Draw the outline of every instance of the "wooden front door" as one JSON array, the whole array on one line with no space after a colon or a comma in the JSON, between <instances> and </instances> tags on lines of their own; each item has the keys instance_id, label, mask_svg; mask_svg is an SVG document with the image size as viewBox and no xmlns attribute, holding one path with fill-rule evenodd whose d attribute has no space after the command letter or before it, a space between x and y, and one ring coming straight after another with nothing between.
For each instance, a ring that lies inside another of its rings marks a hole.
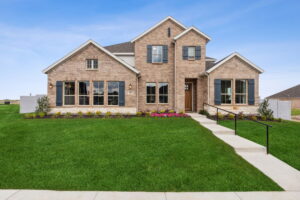
<instances>
[{"instance_id":1,"label":"wooden front door","mask_svg":"<svg viewBox=\"0 0 300 200\"><path fill-rule=\"evenodd\" d=\"M185 111L192 111L193 107L192 109L192 99L193 97L192 98L193 87L192 89L193 85L192 83L185 83Z\"/></svg>"}]
</instances>

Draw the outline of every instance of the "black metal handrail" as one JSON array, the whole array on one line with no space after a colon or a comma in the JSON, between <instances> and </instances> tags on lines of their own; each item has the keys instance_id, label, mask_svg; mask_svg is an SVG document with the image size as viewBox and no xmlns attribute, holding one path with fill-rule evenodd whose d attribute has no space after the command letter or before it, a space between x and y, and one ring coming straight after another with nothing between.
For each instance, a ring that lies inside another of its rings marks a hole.
<instances>
[{"instance_id":1,"label":"black metal handrail","mask_svg":"<svg viewBox=\"0 0 300 200\"><path fill-rule=\"evenodd\" d=\"M247 119L249 120L260 124L266 126L266 152L268 155L269 151L269 127L272 127L272 125L266 124L267 123L260 122L256 120L251 119ZM217 119L217 124L219 120L218 117L218 110L221 110L229 113L234 114L235 118L235 136L237 133L237 118L238 114L235 113L221 108L219 108L216 106L205 103L203 103L203 109L205 105L213 107L217 109L217 115L216 113Z\"/></svg>"},{"instance_id":2,"label":"black metal handrail","mask_svg":"<svg viewBox=\"0 0 300 200\"><path fill-rule=\"evenodd\" d=\"M221 110L232 114L236 117L234 117L235 125L235 135L237 135L237 114L233 112L225 110L225 109L220 108L216 106L205 103L203 103L203 109L205 105L207 105L213 107L217 109L216 118L217 116L217 125L219 122L219 114L218 116L219 110Z\"/></svg>"}]
</instances>

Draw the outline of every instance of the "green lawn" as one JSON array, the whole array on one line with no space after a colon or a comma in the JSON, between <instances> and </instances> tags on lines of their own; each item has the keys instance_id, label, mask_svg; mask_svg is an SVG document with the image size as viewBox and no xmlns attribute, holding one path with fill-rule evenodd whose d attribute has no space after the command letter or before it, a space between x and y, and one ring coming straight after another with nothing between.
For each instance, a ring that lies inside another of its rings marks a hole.
<instances>
[{"instance_id":1,"label":"green lawn","mask_svg":"<svg viewBox=\"0 0 300 200\"><path fill-rule=\"evenodd\" d=\"M297 169L300 170L300 122L284 121L282 122L266 122L274 127L269 128L269 141L270 153L280 159ZM266 142L266 135L265 126L260 125L254 122L246 120L238 121L237 124L238 130L237 128L238 135L239 135L255 142L261 144L265 146ZM233 121L221 121L221 124L227 127L234 128Z\"/></svg>"},{"instance_id":2,"label":"green lawn","mask_svg":"<svg viewBox=\"0 0 300 200\"><path fill-rule=\"evenodd\" d=\"M293 110L292 108L292 116L299 115L300 115L300 109L298 109L294 108Z\"/></svg>"},{"instance_id":3,"label":"green lawn","mask_svg":"<svg viewBox=\"0 0 300 200\"><path fill-rule=\"evenodd\" d=\"M281 188L255 168L234 153L233 149L215 137L206 129L202 127L196 122L189 118L168 118L162 119L146 118L112 119L23 119L17 112L18 106L0 106L0 189L10 188L72 190L134 191L259 191L282 190Z\"/></svg>"}]
</instances>

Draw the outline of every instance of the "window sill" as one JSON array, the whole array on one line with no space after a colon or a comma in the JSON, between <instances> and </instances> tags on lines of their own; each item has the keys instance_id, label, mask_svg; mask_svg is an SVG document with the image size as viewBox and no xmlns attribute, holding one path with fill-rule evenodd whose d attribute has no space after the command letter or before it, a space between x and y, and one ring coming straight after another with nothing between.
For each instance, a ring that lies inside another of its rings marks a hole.
<instances>
[{"instance_id":1,"label":"window sill","mask_svg":"<svg viewBox=\"0 0 300 200\"><path fill-rule=\"evenodd\" d=\"M151 62L151 64L157 65L161 65L166 63L160 62Z\"/></svg>"},{"instance_id":2,"label":"window sill","mask_svg":"<svg viewBox=\"0 0 300 200\"><path fill-rule=\"evenodd\" d=\"M98 71L98 69L86 69L86 71Z\"/></svg>"}]
</instances>

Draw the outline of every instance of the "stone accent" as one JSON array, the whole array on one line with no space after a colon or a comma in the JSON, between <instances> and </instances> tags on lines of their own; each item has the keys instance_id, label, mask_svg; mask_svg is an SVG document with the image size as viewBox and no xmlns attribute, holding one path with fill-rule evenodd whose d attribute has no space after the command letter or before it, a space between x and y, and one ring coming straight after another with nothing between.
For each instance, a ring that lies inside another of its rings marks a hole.
<instances>
[{"instance_id":1,"label":"stone accent","mask_svg":"<svg viewBox=\"0 0 300 200\"><path fill-rule=\"evenodd\" d=\"M77 53L48 72L48 96L50 100L50 104L51 108L56 108L56 86L55 88L56 81L75 81L75 105L58 107L59 108L71 108L70 110L77 108L74 110L83 110L90 109L97 110L101 109L106 108L110 111L113 107L119 107L117 106L108 106L107 89L107 81L125 81L125 107L131 108L135 109L137 102L137 79L136 74L131 71L113 58L102 51L94 45L90 44ZM78 81L90 81L90 106L79 105L78 92ZM92 81L104 81L104 106L92 106L93 96L93 86ZM98 59L98 70L87 70L86 65L86 59ZM54 85L53 89L49 87L50 84ZM130 89L128 88L131 83L132 88Z\"/></svg>"}]
</instances>

